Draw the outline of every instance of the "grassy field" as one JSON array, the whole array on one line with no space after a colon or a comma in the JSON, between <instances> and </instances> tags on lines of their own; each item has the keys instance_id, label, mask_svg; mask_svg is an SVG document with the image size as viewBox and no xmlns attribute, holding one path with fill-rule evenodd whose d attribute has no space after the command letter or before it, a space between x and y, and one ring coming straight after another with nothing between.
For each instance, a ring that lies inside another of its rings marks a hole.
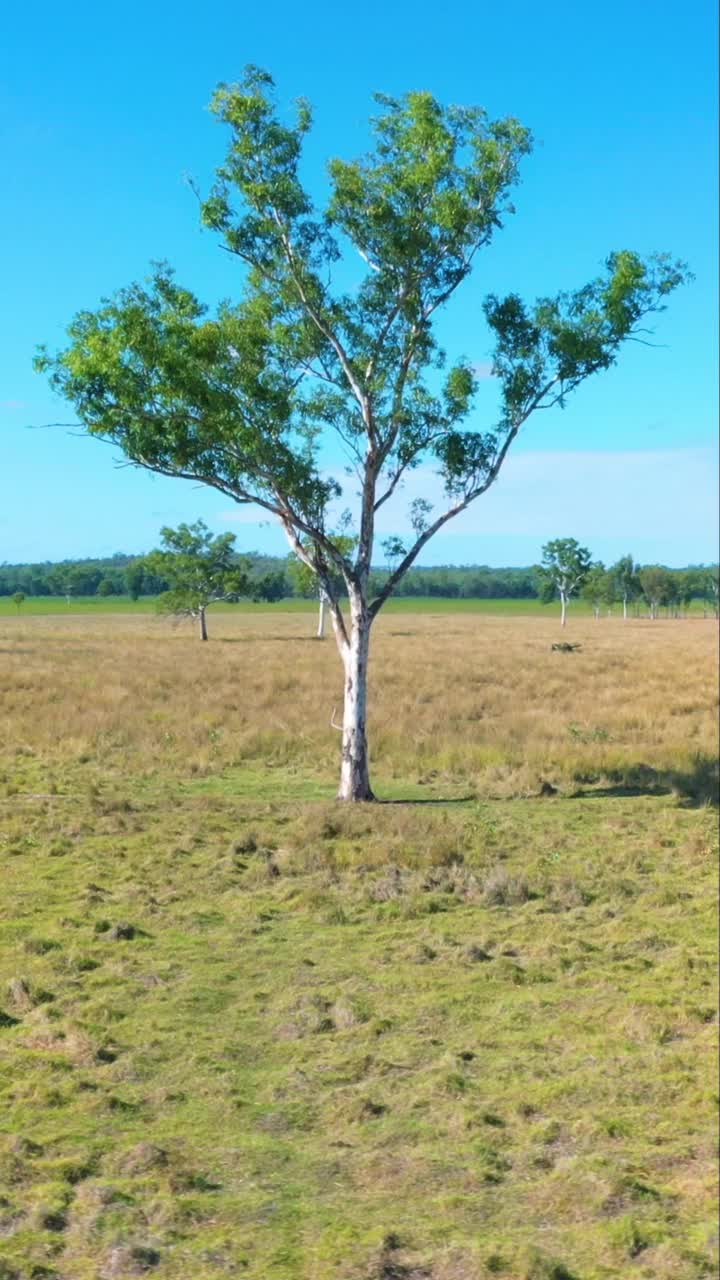
<instances>
[{"instance_id":1,"label":"grassy field","mask_svg":"<svg viewBox=\"0 0 720 1280\"><path fill-rule=\"evenodd\" d=\"M389 601L383 611L393 613L477 613L502 616L528 616L555 619L559 613L558 603L544 604L534 599L457 599L441 597L398 597ZM147 597L134 601L127 597L76 597L68 604L65 597L40 597L27 597L19 609L9 597L0 597L0 617L19 617L58 614L70 617L78 613L94 615L124 613L156 615L155 599ZM249 614L316 613L318 604L312 600L293 598L271 604L264 602L255 603L247 601L212 606L210 613ZM591 607L583 600L571 601L570 616L587 617L592 615ZM689 611L692 617L703 617L703 601L694 600ZM618 616L622 607L615 605L614 613Z\"/></svg>"},{"instance_id":2,"label":"grassy field","mask_svg":"<svg viewBox=\"0 0 720 1280\"><path fill-rule=\"evenodd\" d=\"M342 686L334 643L312 640L312 619L276 606L216 613L208 645L141 612L6 616L0 624L2 735L0 784L0 1280L216 1280L235 1275L257 1280L698 1280L716 1275L715 1110L716 628L712 622L572 619L567 637L583 645L575 654L553 653L557 619L448 613L434 600L431 614L401 609L378 620L372 660L371 737L374 787L387 803L348 809L333 802L340 738L329 723Z\"/></svg>"}]
</instances>

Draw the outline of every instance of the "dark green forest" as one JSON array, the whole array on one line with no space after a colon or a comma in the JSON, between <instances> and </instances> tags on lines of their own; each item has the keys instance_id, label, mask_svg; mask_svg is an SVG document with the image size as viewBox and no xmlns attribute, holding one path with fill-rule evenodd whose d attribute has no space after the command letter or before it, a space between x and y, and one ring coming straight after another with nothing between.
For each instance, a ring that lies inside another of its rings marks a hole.
<instances>
[{"instance_id":1,"label":"dark green forest","mask_svg":"<svg viewBox=\"0 0 720 1280\"><path fill-rule=\"evenodd\" d=\"M39 563L0 564L0 596L11 596L18 592L27 597L47 596L94 597L129 596L134 599L157 596L168 588L166 580L149 570L142 557L118 553L110 557ZM439 566L412 568L394 593L401 596L490 599L533 599L543 595L537 567L495 568L481 565ZM254 598L271 601L311 594L300 589L289 558L274 557L250 552L241 557L251 565L251 582ZM717 599L717 572L707 566L690 566L684 569L666 569L664 594L670 599L702 599L711 604ZM379 591L389 571L377 568L371 576L371 591Z\"/></svg>"}]
</instances>

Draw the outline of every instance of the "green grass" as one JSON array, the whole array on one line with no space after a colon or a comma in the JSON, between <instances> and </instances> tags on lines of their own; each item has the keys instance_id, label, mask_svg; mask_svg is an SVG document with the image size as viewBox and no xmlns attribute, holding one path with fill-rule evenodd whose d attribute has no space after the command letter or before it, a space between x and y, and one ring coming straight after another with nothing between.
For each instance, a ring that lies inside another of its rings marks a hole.
<instances>
[{"instance_id":1,"label":"green grass","mask_svg":"<svg viewBox=\"0 0 720 1280\"><path fill-rule=\"evenodd\" d=\"M48 767L32 754L17 754L1 785L3 884L0 967L0 1277L81 1280L147 1274L161 1280L207 1280L236 1275L262 1280L481 1280L699 1279L713 1275L713 1077L707 1061L715 1040L713 811L682 796L597 796L479 802L461 789L376 785L388 797L442 802L337 809L326 776L257 767L201 778L103 776L91 763Z\"/></svg>"},{"instance_id":2,"label":"green grass","mask_svg":"<svg viewBox=\"0 0 720 1280\"><path fill-rule=\"evenodd\" d=\"M477 613L502 616L523 616L552 617L559 614L558 603L545 604L533 599L457 599L441 597L398 597L389 601L383 610L392 613L416 613L433 614L456 613ZM134 601L127 597L76 597L68 604L65 597L28 597L18 610L11 597L0 597L0 617L89 614L98 616L108 613L124 613L151 614L155 612L155 599L147 597ZM290 598L274 603L242 601L235 604L220 604L212 606L212 611L258 614L269 613L317 613L316 601ZM592 611L584 601L571 601L570 615L588 616ZM702 601L693 601L690 612L694 616L703 616ZM622 610L616 605L613 613L618 616Z\"/></svg>"}]
</instances>

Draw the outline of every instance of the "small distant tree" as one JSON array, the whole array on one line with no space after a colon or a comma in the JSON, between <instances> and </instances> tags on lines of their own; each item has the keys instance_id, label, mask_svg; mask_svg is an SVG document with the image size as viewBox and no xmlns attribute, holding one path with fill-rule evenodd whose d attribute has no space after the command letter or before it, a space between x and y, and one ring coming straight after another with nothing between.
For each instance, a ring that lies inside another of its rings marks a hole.
<instances>
[{"instance_id":1,"label":"small distant tree","mask_svg":"<svg viewBox=\"0 0 720 1280\"><path fill-rule=\"evenodd\" d=\"M109 578L105 578L100 581L97 590L97 594L102 597L107 597L115 594L115 584Z\"/></svg>"},{"instance_id":2,"label":"small distant tree","mask_svg":"<svg viewBox=\"0 0 720 1280\"><path fill-rule=\"evenodd\" d=\"M692 569L675 571L671 576L673 586L672 599L677 611L686 614L696 594L700 594L700 586L697 572Z\"/></svg>"},{"instance_id":3,"label":"small distant tree","mask_svg":"<svg viewBox=\"0 0 720 1280\"><path fill-rule=\"evenodd\" d=\"M252 592L247 562L238 560L234 552L235 535L231 533L214 536L201 519L191 525L183 523L176 529L165 527L159 531L163 548L150 552L144 560L149 570L160 575L171 584L170 589L159 597L158 606L160 610L177 618L188 617L197 619L201 641L208 640L206 610L211 603L235 600Z\"/></svg>"},{"instance_id":4,"label":"small distant tree","mask_svg":"<svg viewBox=\"0 0 720 1280\"><path fill-rule=\"evenodd\" d=\"M581 594L592 608L595 618L599 618L602 605L612 603L613 595L613 586L611 578L603 563L598 561L592 564L582 585Z\"/></svg>"},{"instance_id":5,"label":"small distant tree","mask_svg":"<svg viewBox=\"0 0 720 1280\"><path fill-rule=\"evenodd\" d=\"M637 567L634 562L631 554L622 557L613 565L609 571L614 580L616 593L623 606L623 620L627 619L628 604L634 600L641 592Z\"/></svg>"},{"instance_id":6,"label":"small distant tree","mask_svg":"<svg viewBox=\"0 0 720 1280\"><path fill-rule=\"evenodd\" d=\"M539 570L539 577L541 598L547 601L558 594L561 602L561 626L566 626L567 608L570 598L582 588L592 565L589 549L582 547L573 537L550 541L542 547L542 564Z\"/></svg>"},{"instance_id":7,"label":"small distant tree","mask_svg":"<svg viewBox=\"0 0 720 1280\"><path fill-rule=\"evenodd\" d=\"M330 602L330 597L310 559L303 560L294 554L289 557L289 572L296 589L303 596L317 595L319 599L319 608L317 635L318 640L324 638L326 607ZM334 535L333 542L343 556L350 557L356 540L346 535ZM334 591L336 600L340 597L344 589L342 575L330 565L327 565L327 576Z\"/></svg>"},{"instance_id":8,"label":"small distant tree","mask_svg":"<svg viewBox=\"0 0 720 1280\"><path fill-rule=\"evenodd\" d=\"M17 611L19 615L20 609L26 598L25 593L21 591L16 591L12 596L13 603L15 604Z\"/></svg>"},{"instance_id":9,"label":"small distant tree","mask_svg":"<svg viewBox=\"0 0 720 1280\"><path fill-rule=\"evenodd\" d=\"M253 600L274 603L284 598L288 593L288 584L283 570L275 570L266 573L251 581L250 590Z\"/></svg>"},{"instance_id":10,"label":"small distant tree","mask_svg":"<svg viewBox=\"0 0 720 1280\"><path fill-rule=\"evenodd\" d=\"M138 560L127 567L124 572L125 583L128 594L133 601L138 600L142 592L144 582L145 572L142 562Z\"/></svg>"},{"instance_id":11,"label":"small distant tree","mask_svg":"<svg viewBox=\"0 0 720 1280\"><path fill-rule=\"evenodd\" d=\"M318 639L323 639L325 626L325 614L328 597L324 589L319 583L316 575L312 567L293 556L290 560L288 571L294 587L300 596L307 598L317 594L319 601L318 625L316 634Z\"/></svg>"},{"instance_id":12,"label":"small distant tree","mask_svg":"<svg viewBox=\"0 0 720 1280\"><path fill-rule=\"evenodd\" d=\"M703 571L701 579L703 601L712 608L716 618L720 615L719 601L720 593L720 573L717 565L709 568Z\"/></svg>"},{"instance_id":13,"label":"small distant tree","mask_svg":"<svg viewBox=\"0 0 720 1280\"><path fill-rule=\"evenodd\" d=\"M668 603L672 586L670 574L666 567L655 565L641 567L638 573L639 580L643 595L648 605L651 619L656 620L660 606Z\"/></svg>"}]
</instances>

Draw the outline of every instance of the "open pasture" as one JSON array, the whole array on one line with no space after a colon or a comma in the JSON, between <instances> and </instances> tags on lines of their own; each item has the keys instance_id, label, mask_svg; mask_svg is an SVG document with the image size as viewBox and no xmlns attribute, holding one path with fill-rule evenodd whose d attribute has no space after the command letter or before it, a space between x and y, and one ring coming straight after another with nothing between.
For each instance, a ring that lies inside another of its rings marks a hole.
<instances>
[{"instance_id":1,"label":"open pasture","mask_svg":"<svg viewBox=\"0 0 720 1280\"><path fill-rule=\"evenodd\" d=\"M2 929L0 955L0 1273L3 1280L118 1280L137 1275L187 1280L487 1280L702 1280L715 1274L713 1055L716 1037L714 941L717 717L716 627L709 621L572 618L563 638L583 646L575 654L550 651L561 634L556 618L413 612L383 612L373 634L369 719L373 786L387 805L342 807L334 803L340 736L329 722L342 697L341 669L332 638L315 642L312 615L278 608L210 613L210 642L144 613L5 617L0 622Z\"/></svg>"},{"instance_id":2,"label":"open pasture","mask_svg":"<svg viewBox=\"0 0 720 1280\"><path fill-rule=\"evenodd\" d=\"M400 596L389 600L383 609L383 613L472 614L495 616L525 616L541 618L554 622L559 614L558 602L545 603L535 598L422 597ZM126 613L151 617L156 613L156 600L152 597L142 597L134 601L128 596L103 596L72 597L70 603L64 596L28 596L18 608L11 596L0 597L0 619L55 614L71 618L79 613L99 617L109 614ZM317 613L316 600L292 597L273 604L243 600L236 603L213 605L212 613L259 615L295 613ZM591 606L582 598L572 599L570 617L588 617L592 615ZM711 612L701 599L693 599L686 611L690 617L701 618ZM616 619L623 609L617 603L612 608Z\"/></svg>"}]
</instances>

